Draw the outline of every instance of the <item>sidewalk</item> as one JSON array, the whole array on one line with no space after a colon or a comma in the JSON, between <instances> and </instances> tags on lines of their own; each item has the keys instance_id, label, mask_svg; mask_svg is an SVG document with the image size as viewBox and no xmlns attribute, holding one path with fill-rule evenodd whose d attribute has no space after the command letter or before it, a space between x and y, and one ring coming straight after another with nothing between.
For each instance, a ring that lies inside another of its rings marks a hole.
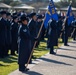
<instances>
[{"instance_id":1,"label":"sidewalk","mask_svg":"<svg viewBox=\"0 0 76 75\"><path fill-rule=\"evenodd\" d=\"M8 75L76 75L76 41L73 41L68 44L71 46L64 46L60 47L57 51L57 54L55 55L47 54L39 59L38 59L33 62L34 64L27 66L31 69L27 72L25 73L20 72L17 70L13 72L10 74Z\"/></svg>"}]
</instances>

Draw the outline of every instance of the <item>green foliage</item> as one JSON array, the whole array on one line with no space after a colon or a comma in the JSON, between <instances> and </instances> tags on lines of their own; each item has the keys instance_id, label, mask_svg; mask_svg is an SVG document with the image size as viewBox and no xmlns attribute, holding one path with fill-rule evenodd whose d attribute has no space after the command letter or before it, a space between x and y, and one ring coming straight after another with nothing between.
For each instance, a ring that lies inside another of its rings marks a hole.
<instances>
[{"instance_id":1,"label":"green foliage","mask_svg":"<svg viewBox=\"0 0 76 75\"><path fill-rule=\"evenodd\" d=\"M12 0L0 0L0 2L2 2L8 4L8 5L12 2L14 1Z\"/></svg>"},{"instance_id":2,"label":"green foliage","mask_svg":"<svg viewBox=\"0 0 76 75\"><path fill-rule=\"evenodd\" d=\"M60 8L63 7L67 7L70 3L71 0L66 1L68 0L62 0L59 2L55 3L56 7ZM76 0L72 0L72 7L76 7Z\"/></svg>"},{"instance_id":3,"label":"green foliage","mask_svg":"<svg viewBox=\"0 0 76 75\"><path fill-rule=\"evenodd\" d=\"M21 4L21 2L17 1L15 1L9 4L12 6L15 6Z\"/></svg>"},{"instance_id":4,"label":"green foliage","mask_svg":"<svg viewBox=\"0 0 76 75\"><path fill-rule=\"evenodd\" d=\"M0 2L13 6L20 4L21 4L19 0L0 0Z\"/></svg>"}]
</instances>

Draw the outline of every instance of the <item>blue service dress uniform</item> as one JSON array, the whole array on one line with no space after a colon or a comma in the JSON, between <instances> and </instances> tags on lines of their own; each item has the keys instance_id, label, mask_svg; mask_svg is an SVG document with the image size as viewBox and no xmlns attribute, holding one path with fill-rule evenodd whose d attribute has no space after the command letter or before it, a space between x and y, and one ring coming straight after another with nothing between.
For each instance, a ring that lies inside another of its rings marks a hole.
<instances>
[{"instance_id":1,"label":"blue service dress uniform","mask_svg":"<svg viewBox=\"0 0 76 75\"><path fill-rule=\"evenodd\" d=\"M29 24L29 29L31 36L36 37L37 35L37 22L32 19L30 23ZM35 42L33 39L31 42L31 50L32 50Z\"/></svg>"},{"instance_id":2,"label":"blue service dress uniform","mask_svg":"<svg viewBox=\"0 0 76 75\"><path fill-rule=\"evenodd\" d=\"M6 44L7 48L6 47L7 51L7 56L8 54L8 53L11 48L11 21L9 20L7 20L7 46Z\"/></svg>"},{"instance_id":3,"label":"blue service dress uniform","mask_svg":"<svg viewBox=\"0 0 76 75\"><path fill-rule=\"evenodd\" d=\"M62 33L62 26L63 22L60 18L60 20L58 20L57 25L58 34L58 38L60 38L60 34Z\"/></svg>"},{"instance_id":4,"label":"blue service dress uniform","mask_svg":"<svg viewBox=\"0 0 76 75\"><path fill-rule=\"evenodd\" d=\"M25 65L28 61L31 51L31 42L32 36L31 38L29 30L27 26L27 25L22 24L22 28L21 26L19 34L20 39L19 46L19 51L18 49L19 53L18 62L19 66L19 70L24 70L25 69ZM31 61L31 60L30 59L30 61Z\"/></svg>"},{"instance_id":5,"label":"blue service dress uniform","mask_svg":"<svg viewBox=\"0 0 76 75\"><path fill-rule=\"evenodd\" d=\"M41 22L37 22L37 34L38 34L43 21L39 21ZM38 40L36 44L36 46L37 48L40 43L42 34L42 29L41 32L38 38Z\"/></svg>"},{"instance_id":6,"label":"blue service dress uniform","mask_svg":"<svg viewBox=\"0 0 76 75\"><path fill-rule=\"evenodd\" d=\"M72 27L72 34L73 40L76 40L76 21L75 19L71 25Z\"/></svg>"},{"instance_id":7,"label":"blue service dress uniform","mask_svg":"<svg viewBox=\"0 0 76 75\"><path fill-rule=\"evenodd\" d=\"M18 23L14 22L13 22L11 26L11 35L12 39L11 48L11 55L15 55L15 51L19 50L18 49L18 42L17 44L18 36Z\"/></svg>"},{"instance_id":8,"label":"blue service dress uniform","mask_svg":"<svg viewBox=\"0 0 76 75\"><path fill-rule=\"evenodd\" d=\"M54 46L57 46L58 44L58 39L57 28L57 24L55 20L52 20L50 23L50 27L49 28L51 29L49 33L49 42L50 54L54 54L54 52L53 49L54 51Z\"/></svg>"},{"instance_id":9,"label":"blue service dress uniform","mask_svg":"<svg viewBox=\"0 0 76 75\"><path fill-rule=\"evenodd\" d=\"M64 45L67 46L68 46L67 42L68 43L69 32L70 32L68 24L68 19L66 19L64 32Z\"/></svg>"},{"instance_id":10,"label":"blue service dress uniform","mask_svg":"<svg viewBox=\"0 0 76 75\"><path fill-rule=\"evenodd\" d=\"M6 48L7 40L7 21L5 19L1 18L0 21L0 57L2 58L6 56L6 52L7 52Z\"/></svg>"}]
</instances>

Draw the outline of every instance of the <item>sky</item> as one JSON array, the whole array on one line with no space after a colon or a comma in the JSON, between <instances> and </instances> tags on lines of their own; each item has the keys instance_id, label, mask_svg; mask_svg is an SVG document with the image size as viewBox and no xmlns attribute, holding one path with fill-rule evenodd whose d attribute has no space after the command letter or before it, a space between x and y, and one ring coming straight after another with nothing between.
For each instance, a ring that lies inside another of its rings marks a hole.
<instances>
[{"instance_id":1,"label":"sky","mask_svg":"<svg viewBox=\"0 0 76 75\"><path fill-rule=\"evenodd\" d=\"M53 1L57 2L61 0L53 0Z\"/></svg>"}]
</instances>

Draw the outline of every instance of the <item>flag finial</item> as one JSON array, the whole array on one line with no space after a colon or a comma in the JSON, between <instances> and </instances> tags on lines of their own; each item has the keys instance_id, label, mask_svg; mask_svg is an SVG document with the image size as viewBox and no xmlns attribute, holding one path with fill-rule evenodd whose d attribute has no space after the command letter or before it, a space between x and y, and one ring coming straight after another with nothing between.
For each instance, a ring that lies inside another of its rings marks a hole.
<instances>
[{"instance_id":1,"label":"flag finial","mask_svg":"<svg viewBox=\"0 0 76 75\"><path fill-rule=\"evenodd\" d=\"M72 0L70 2L70 6L72 4Z\"/></svg>"}]
</instances>

